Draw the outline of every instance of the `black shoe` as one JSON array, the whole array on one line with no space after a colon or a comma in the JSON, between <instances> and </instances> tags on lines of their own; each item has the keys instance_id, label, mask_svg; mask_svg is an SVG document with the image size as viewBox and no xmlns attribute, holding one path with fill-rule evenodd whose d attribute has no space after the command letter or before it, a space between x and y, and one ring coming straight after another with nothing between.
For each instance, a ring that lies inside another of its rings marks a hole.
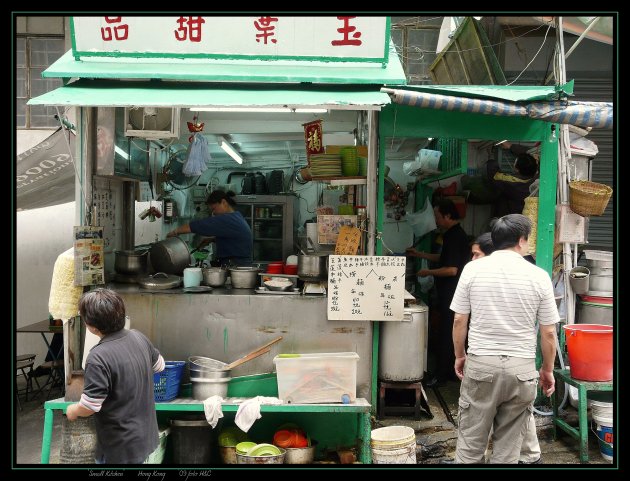
<instances>
[{"instance_id":1,"label":"black shoe","mask_svg":"<svg viewBox=\"0 0 630 481\"><path fill-rule=\"evenodd\" d=\"M518 463L519 464L543 464L542 458L540 456L537 460L529 462L519 460Z\"/></svg>"}]
</instances>

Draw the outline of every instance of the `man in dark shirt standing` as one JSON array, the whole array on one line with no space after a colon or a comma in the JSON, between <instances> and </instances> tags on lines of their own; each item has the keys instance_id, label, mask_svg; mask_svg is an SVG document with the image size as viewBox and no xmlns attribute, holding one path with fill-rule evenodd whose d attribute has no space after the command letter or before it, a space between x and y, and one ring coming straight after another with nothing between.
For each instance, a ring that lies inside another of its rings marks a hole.
<instances>
[{"instance_id":1,"label":"man in dark shirt standing","mask_svg":"<svg viewBox=\"0 0 630 481\"><path fill-rule=\"evenodd\" d=\"M426 383L429 387L456 379L453 368L455 359L452 340L452 330L454 319L454 312L450 310L450 304L463 268L470 258L468 237L459 223L460 216L454 203L447 199L439 202L434 208L436 224L443 232L443 242L441 254L434 254L418 251L412 248L407 250L407 254L412 256L426 259L432 262L437 262L438 267L433 269L421 269L416 275L423 277L433 275L438 294L438 308L440 316L440 325L438 341L439 350L437 358L438 362L436 378Z\"/></svg>"}]
</instances>

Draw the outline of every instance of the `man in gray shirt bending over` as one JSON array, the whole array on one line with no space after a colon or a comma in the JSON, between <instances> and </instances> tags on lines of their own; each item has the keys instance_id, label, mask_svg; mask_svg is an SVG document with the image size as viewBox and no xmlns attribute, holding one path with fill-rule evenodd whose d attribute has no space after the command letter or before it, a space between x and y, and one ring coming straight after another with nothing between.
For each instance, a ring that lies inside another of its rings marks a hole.
<instances>
[{"instance_id":1,"label":"man in gray shirt bending over","mask_svg":"<svg viewBox=\"0 0 630 481\"><path fill-rule=\"evenodd\" d=\"M544 270L530 263L522 257L528 253L528 237L531 231L529 218L519 214L511 214L500 218L493 228L491 235L496 251L490 255L467 264L462 273L450 307L455 313L453 332L455 355L455 373L462 380L459 402L459 423L455 463L483 463L489 434L493 426L493 449L490 463L517 463L522 442L536 395L539 376L544 395L551 396L555 389L553 371L556 349L556 324L559 320L551 279ZM542 368L537 373L535 365L537 338L537 323L541 333ZM472 311L468 333L468 353L464 352L468 322Z\"/></svg>"}]
</instances>

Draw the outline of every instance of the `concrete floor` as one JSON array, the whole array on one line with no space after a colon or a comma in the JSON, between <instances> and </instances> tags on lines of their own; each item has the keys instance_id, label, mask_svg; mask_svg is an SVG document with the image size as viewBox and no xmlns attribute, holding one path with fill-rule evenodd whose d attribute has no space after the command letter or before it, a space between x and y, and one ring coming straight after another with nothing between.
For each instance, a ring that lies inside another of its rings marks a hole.
<instances>
[{"instance_id":1,"label":"concrete floor","mask_svg":"<svg viewBox=\"0 0 630 481\"><path fill-rule=\"evenodd\" d=\"M413 419L412 415L394 416L385 416L381 419L374 420L373 428L391 425L403 425L412 427L416 431L417 447L417 462L421 465L435 465L426 467L448 467L439 463L441 460L453 458L456 441L455 427L446 416L433 389L426 389L429 408L433 416L432 420L424 410L420 420ZM43 426L44 422L43 394L36 399L27 402L21 401L23 408L20 412L16 404L15 428L15 463L20 467L40 464ZM551 417L536 416L543 461L547 465L580 464L577 442L565 435L556 441L552 441L552 430L550 425ZM54 426L50 460L50 464L59 464L59 455L62 443L61 428L61 413L54 411ZM459 383L453 382L438 388L450 412L456 417ZM615 465L608 464L602 457L594 434L589 434L589 464L595 464L602 468L613 468ZM567 416L577 419L575 409L569 406L567 410ZM52 391L51 398L58 397L60 391Z\"/></svg>"}]
</instances>

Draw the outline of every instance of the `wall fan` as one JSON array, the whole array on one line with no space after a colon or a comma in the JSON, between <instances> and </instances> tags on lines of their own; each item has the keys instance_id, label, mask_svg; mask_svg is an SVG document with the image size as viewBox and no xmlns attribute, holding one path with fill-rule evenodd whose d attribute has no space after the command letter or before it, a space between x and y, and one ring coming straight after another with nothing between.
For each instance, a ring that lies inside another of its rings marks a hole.
<instances>
[{"instance_id":1,"label":"wall fan","mask_svg":"<svg viewBox=\"0 0 630 481\"><path fill-rule=\"evenodd\" d=\"M201 176L196 176L190 177L185 175L182 170L187 156L187 149L180 149L171 154L163 169L163 173L166 177L166 182L172 186L175 190L184 190L196 185L200 177Z\"/></svg>"}]
</instances>

